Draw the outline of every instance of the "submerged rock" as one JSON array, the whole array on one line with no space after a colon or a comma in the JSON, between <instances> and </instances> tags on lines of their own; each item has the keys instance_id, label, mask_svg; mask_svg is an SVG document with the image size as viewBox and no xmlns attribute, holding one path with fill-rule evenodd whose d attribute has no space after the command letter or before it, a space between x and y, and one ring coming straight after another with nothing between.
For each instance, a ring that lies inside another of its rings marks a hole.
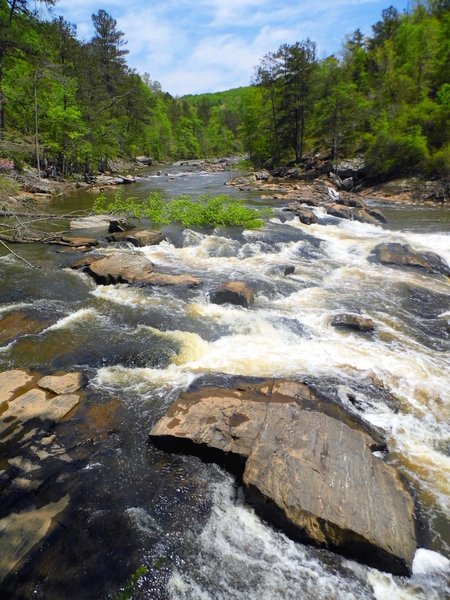
<instances>
[{"instance_id":1,"label":"submerged rock","mask_svg":"<svg viewBox=\"0 0 450 600\"><path fill-rule=\"evenodd\" d=\"M432 252L423 252L414 250L411 246L398 243L385 243L377 245L373 250L372 253L379 262L383 264L389 265L406 266L418 268L422 268L430 272L450 276L450 267L443 260L440 256Z\"/></svg>"},{"instance_id":2,"label":"submerged rock","mask_svg":"<svg viewBox=\"0 0 450 600\"><path fill-rule=\"evenodd\" d=\"M233 281L222 285L211 292L210 297L211 302L217 304L223 304L228 303L245 307L249 307L254 301L254 297L253 290L246 283L238 281Z\"/></svg>"},{"instance_id":3,"label":"submerged rock","mask_svg":"<svg viewBox=\"0 0 450 600\"><path fill-rule=\"evenodd\" d=\"M38 319L38 318L23 311L17 311L4 315L0 315L0 346L5 345L23 335L36 334L42 332L47 327L48 323Z\"/></svg>"},{"instance_id":4,"label":"submerged rock","mask_svg":"<svg viewBox=\"0 0 450 600\"><path fill-rule=\"evenodd\" d=\"M130 243L136 247L142 247L159 244L164 238L163 234L160 231L146 230L136 231L132 233L125 231L114 233L107 237L108 241L113 242L120 242L124 241Z\"/></svg>"},{"instance_id":5,"label":"submerged rock","mask_svg":"<svg viewBox=\"0 0 450 600\"><path fill-rule=\"evenodd\" d=\"M354 314L340 314L332 317L331 322L331 326L355 330L365 332L371 332L375 329L373 320L369 318Z\"/></svg>"},{"instance_id":6,"label":"submerged rock","mask_svg":"<svg viewBox=\"0 0 450 600\"><path fill-rule=\"evenodd\" d=\"M381 446L379 438L341 408L319 397L305 383L277 380L270 380L258 384L242 382L233 389L207 387L183 394L151 430L150 437L156 443L170 449L192 451L205 457L235 459L241 467L246 497L264 517L283 529L293 538L318 545L395 574L409 574L416 547L413 498L397 470L372 453Z\"/></svg>"}]
</instances>

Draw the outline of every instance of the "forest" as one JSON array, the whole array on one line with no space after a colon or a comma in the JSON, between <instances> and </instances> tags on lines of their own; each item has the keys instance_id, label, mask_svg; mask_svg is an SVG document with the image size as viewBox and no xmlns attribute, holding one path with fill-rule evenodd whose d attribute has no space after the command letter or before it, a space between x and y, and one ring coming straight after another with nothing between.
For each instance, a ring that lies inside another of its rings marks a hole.
<instances>
[{"instance_id":1,"label":"forest","mask_svg":"<svg viewBox=\"0 0 450 600\"><path fill-rule=\"evenodd\" d=\"M29 162L60 176L106 169L110 160L145 155L159 161L220 156L247 152L253 164L300 162L306 154L319 154L336 160L357 155L364 157L369 172L382 178L414 173L439 178L450 174L450 0L418 0L403 14L391 7L385 9L368 37L357 30L343 41L341 52L320 60L315 42L309 39L281 46L260 59L248 87L210 94L173 97L146 73L140 75L126 64L126 40L113 16L102 10L91 16L95 34L89 41L79 41L75 27L61 17L43 18L27 0L0 0L0 158L6 166L12 160L17 168ZM56 15L55 0L44 0L38 4L51 8L51 14Z\"/></svg>"}]
</instances>

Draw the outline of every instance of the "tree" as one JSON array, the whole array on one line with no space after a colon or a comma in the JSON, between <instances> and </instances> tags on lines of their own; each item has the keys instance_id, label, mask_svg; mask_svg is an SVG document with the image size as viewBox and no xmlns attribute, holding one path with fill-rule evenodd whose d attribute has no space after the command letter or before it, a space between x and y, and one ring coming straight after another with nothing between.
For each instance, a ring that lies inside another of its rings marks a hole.
<instances>
[{"instance_id":1,"label":"tree","mask_svg":"<svg viewBox=\"0 0 450 600\"><path fill-rule=\"evenodd\" d=\"M300 162L303 154L307 120L313 109L314 101L314 88L317 70L316 45L308 38L306 41L296 43L292 45L282 45L279 49L277 55L281 61L280 70L280 77L282 90L280 108L281 134L285 146L292 149L295 154L295 162Z\"/></svg>"},{"instance_id":2,"label":"tree","mask_svg":"<svg viewBox=\"0 0 450 600\"><path fill-rule=\"evenodd\" d=\"M14 25L16 15L29 15L28 0L0 0L0 139L3 139L4 129L4 108L5 100L3 86L5 62L8 55L16 50L20 45L20 40ZM57 0L38 0L43 4L47 6L54 6Z\"/></svg>"}]
</instances>

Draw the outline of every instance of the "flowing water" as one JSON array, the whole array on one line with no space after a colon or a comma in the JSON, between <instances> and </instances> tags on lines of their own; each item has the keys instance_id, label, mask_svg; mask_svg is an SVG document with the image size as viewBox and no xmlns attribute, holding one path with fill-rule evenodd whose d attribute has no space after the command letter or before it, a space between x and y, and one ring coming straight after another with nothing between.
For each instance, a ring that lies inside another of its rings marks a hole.
<instances>
[{"instance_id":1,"label":"flowing water","mask_svg":"<svg viewBox=\"0 0 450 600\"><path fill-rule=\"evenodd\" d=\"M25 336L0 349L0 370L24 366L44 373L75 368L86 370L91 380L85 407L70 422L60 424L60 436L70 450L67 464L46 474L37 503L51 502L68 493L71 499L59 526L20 570L8 578L5 588L12 598L116 598L132 573L141 565L148 567L132 597L146 599L276 599L439 599L449 596L450 506L450 395L449 391L450 307L449 282L442 276L378 265L369 258L374 245L384 242L406 242L418 249L433 251L450 263L450 212L443 208L384 206L389 223L381 227L327 217L321 208L314 209L320 221L310 227L288 219L276 208L265 227L259 231L219 230L207 232L165 227L166 242L141 250L161 271L196 275L204 281L203 287L192 290L95 285L86 275L65 268L68 258L45 246L20 247L21 254L44 268L35 272L9 255L0 256L0 294L2 315L20 308L36 311L49 325L39 334ZM214 464L204 464L197 457L165 454L147 442L148 431L174 399L195 380L223 381L234 376L308 378L324 386L353 411L384 430L391 451L390 459L410 480L423 516L423 550L417 551L412 579L391 576L323 551L295 543L256 516L245 503L233 477ZM269 200L222 186L228 174L187 174L179 170L168 175L144 177L125 191L142 197L155 188L167 195L230 192L255 205L272 205ZM255 290L255 303L250 309L209 303L208 292L218 284L233 279L245 280ZM361 312L375 320L374 335L345 332L330 326L331 316L341 311ZM93 195L83 192L49 207L51 211L91 206ZM295 266L294 274L284 276L285 266Z\"/></svg>"}]
</instances>

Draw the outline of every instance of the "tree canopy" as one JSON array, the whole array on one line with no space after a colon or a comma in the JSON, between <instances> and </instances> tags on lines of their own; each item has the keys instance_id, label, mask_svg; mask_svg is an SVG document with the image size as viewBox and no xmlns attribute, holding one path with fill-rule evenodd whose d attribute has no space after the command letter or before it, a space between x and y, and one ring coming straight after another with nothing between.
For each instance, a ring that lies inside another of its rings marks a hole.
<instances>
[{"instance_id":1,"label":"tree canopy","mask_svg":"<svg viewBox=\"0 0 450 600\"><path fill-rule=\"evenodd\" d=\"M0 157L11 158L11 147L16 147L15 160L31 159L62 174L105 168L111 159L145 154L161 160L205 157L247 152L255 163L301 161L305 153L318 152L335 160L357 154L364 156L371 173L387 176L419 172L431 176L447 176L450 171L450 9L448 0L417 0L408 12L399 13L393 6L385 9L367 37L357 30L344 41L340 54L319 60L315 44L311 39L283 45L264 56L256 68L252 85L224 92L175 98L161 89L161 85L147 74L138 74L126 64L127 51L125 34L118 29L116 20L103 9L92 15L94 34L91 40L78 40L75 27L60 17L44 20L34 10L35 4L22 0L0 0ZM52 7L56 0L43 0L40 5Z\"/></svg>"}]
</instances>

